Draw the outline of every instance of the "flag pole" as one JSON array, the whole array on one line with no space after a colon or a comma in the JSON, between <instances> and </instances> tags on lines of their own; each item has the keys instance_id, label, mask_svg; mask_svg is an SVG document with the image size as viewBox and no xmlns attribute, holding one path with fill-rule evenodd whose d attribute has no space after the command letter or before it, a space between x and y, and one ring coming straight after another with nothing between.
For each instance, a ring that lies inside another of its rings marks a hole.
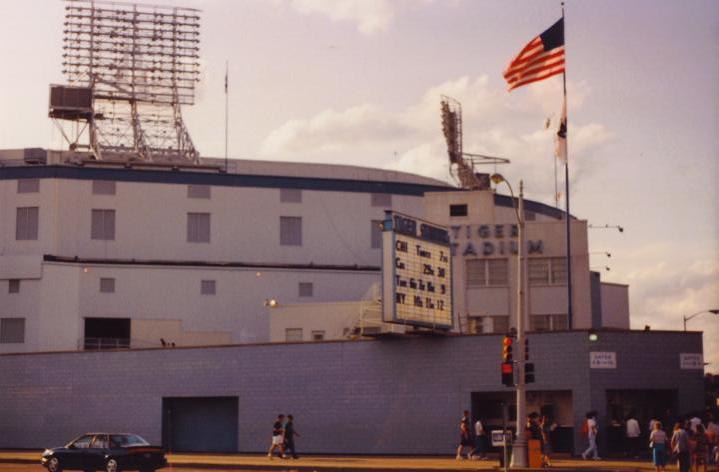
<instances>
[{"instance_id":1,"label":"flag pole","mask_svg":"<svg viewBox=\"0 0 719 472\"><path fill-rule=\"evenodd\" d=\"M224 86L225 98L225 173L229 172L228 171L228 61L226 61L226 70Z\"/></svg>"},{"instance_id":2,"label":"flag pole","mask_svg":"<svg viewBox=\"0 0 719 472\"><path fill-rule=\"evenodd\" d=\"M568 323L568 329L573 329L573 308L572 285L571 241L571 227L570 204L568 158L568 135L564 142L567 147L567 151L565 157L565 173L566 231L567 285L568 315L567 319ZM566 87L566 65L563 72L563 88L564 102L566 107L567 94ZM566 31L566 25L564 7L564 2L562 2L562 19ZM566 34L564 44L566 56ZM568 119L567 122L567 130L568 128Z\"/></svg>"}]
</instances>

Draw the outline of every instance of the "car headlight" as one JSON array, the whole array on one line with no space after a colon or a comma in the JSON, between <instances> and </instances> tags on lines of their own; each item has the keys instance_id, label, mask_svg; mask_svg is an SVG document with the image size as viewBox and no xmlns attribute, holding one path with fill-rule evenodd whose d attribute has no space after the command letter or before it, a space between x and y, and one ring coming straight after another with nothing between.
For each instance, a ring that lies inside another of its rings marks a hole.
<instances>
[{"instance_id":1,"label":"car headlight","mask_svg":"<svg viewBox=\"0 0 719 472\"><path fill-rule=\"evenodd\" d=\"M43 457L48 456L52 454L52 451L48 449L45 449L42 454Z\"/></svg>"}]
</instances>

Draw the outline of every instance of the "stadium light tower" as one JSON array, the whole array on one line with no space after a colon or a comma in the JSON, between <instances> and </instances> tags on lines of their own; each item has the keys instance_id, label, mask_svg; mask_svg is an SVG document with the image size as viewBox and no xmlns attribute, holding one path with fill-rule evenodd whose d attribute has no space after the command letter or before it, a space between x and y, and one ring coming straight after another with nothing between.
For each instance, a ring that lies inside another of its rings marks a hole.
<instances>
[{"instance_id":1,"label":"stadium light tower","mask_svg":"<svg viewBox=\"0 0 719 472\"><path fill-rule=\"evenodd\" d=\"M63 55L63 71L70 85L51 85L49 115L55 122L71 150L87 151L95 160L175 162L199 164L199 157L182 118L181 105L193 105L195 85L199 80L199 10L166 6L156 6L96 0L65 0L65 11ZM59 121L71 121L67 132Z\"/></svg>"}]
</instances>

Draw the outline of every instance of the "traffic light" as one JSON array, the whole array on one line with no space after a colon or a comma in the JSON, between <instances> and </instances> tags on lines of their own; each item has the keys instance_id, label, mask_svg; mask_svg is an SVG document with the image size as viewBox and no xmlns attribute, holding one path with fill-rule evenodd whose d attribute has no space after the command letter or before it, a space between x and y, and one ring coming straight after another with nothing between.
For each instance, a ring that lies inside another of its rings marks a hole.
<instances>
[{"instance_id":1,"label":"traffic light","mask_svg":"<svg viewBox=\"0 0 719 472\"><path fill-rule=\"evenodd\" d=\"M525 384L534 383L535 381L535 373L534 364L532 363L525 363L524 367L525 379Z\"/></svg>"},{"instance_id":2,"label":"traffic light","mask_svg":"<svg viewBox=\"0 0 719 472\"><path fill-rule=\"evenodd\" d=\"M501 365L501 370L502 384L506 386L514 386L514 367L512 362L502 362Z\"/></svg>"},{"instance_id":3,"label":"traffic light","mask_svg":"<svg viewBox=\"0 0 719 472\"><path fill-rule=\"evenodd\" d=\"M524 355L525 361L528 361L529 359L529 338L525 338L524 344L525 342L524 351Z\"/></svg>"},{"instance_id":4,"label":"traffic light","mask_svg":"<svg viewBox=\"0 0 719 472\"><path fill-rule=\"evenodd\" d=\"M513 343L514 341L512 337L508 336L504 336L503 340L502 355L502 359L503 363L513 363Z\"/></svg>"}]
</instances>

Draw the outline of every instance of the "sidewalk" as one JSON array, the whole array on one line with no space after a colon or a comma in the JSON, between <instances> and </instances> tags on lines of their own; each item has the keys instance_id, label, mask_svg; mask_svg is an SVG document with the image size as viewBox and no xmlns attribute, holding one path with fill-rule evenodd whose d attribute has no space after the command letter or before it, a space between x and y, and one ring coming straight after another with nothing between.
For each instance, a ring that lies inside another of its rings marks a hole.
<instances>
[{"instance_id":1,"label":"sidewalk","mask_svg":"<svg viewBox=\"0 0 719 472\"><path fill-rule=\"evenodd\" d=\"M406 457L346 456L305 456L297 460L286 460L277 458L270 460L264 455L214 454L168 454L167 458L172 468L190 468L211 469L215 468L245 470L290 470L314 472L368 472L387 471L416 472L494 470L499 470L499 460L456 460L452 457ZM559 471L566 472L570 470L589 471L649 472L654 470L651 462L645 461L606 460L598 461L584 461L580 459L564 458L554 460L551 468L525 470ZM0 451L0 463L39 463L41 451Z\"/></svg>"}]
</instances>

